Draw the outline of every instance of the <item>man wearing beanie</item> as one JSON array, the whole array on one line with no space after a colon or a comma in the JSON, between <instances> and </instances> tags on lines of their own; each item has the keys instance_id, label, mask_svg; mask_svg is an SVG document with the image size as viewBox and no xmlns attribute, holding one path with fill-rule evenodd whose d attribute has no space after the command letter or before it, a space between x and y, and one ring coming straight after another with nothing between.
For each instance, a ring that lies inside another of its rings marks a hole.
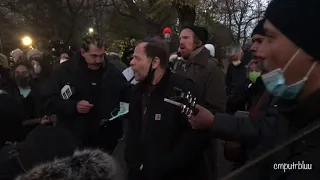
<instances>
[{"instance_id":1,"label":"man wearing beanie","mask_svg":"<svg viewBox=\"0 0 320 180\"><path fill-rule=\"evenodd\" d=\"M242 111L250 111L252 107L254 107L261 96L265 91L263 83L260 76L262 72L261 65L262 60L257 54L260 47L262 43L265 38L265 34L263 28L265 20L261 20L258 24L254 29L251 36L253 42L249 50L252 52L252 59L248 65L246 71L246 79L243 81L239 81L235 86L233 90L233 94L228 100L228 113L233 114L237 111L241 110Z\"/></svg>"},{"instance_id":2,"label":"man wearing beanie","mask_svg":"<svg viewBox=\"0 0 320 180\"><path fill-rule=\"evenodd\" d=\"M197 85L200 97L205 101L205 105L212 113L219 112L224 112L226 107L226 101L225 84L224 75L220 66L220 62L212 57L209 50L204 47L208 40L208 32L205 28L197 26L193 26L191 27L187 27L182 30L180 34L180 45L179 49L183 59L181 61L177 61L174 67L174 71L179 74L188 77L194 81Z\"/></svg>"},{"instance_id":3,"label":"man wearing beanie","mask_svg":"<svg viewBox=\"0 0 320 180\"><path fill-rule=\"evenodd\" d=\"M180 32L180 40L179 53L181 54L182 58L175 62L173 66L173 71L178 74L189 78L195 82L196 84L198 100L200 100L206 108L207 108L213 113L221 112L225 112L226 107L226 103L225 78L224 74L222 70L222 64L216 59L210 55L210 51L204 47L208 40L208 31L204 27L194 26L186 27ZM212 142L211 147L207 149L206 157L207 161L208 172L209 179L215 179L217 174L217 145L216 140L213 139Z\"/></svg>"},{"instance_id":4,"label":"man wearing beanie","mask_svg":"<svg viewBox=\"0 0 320 180\"><path fill-rule=\"evenodd\" d=\"M250 48L253 55L251 61L248 65L247 72L247 76L246 80L237 84L235 88L233 96L228 99L228 108L231 114L239 115L239 111L246 111L253 112L261 107L260 98L262 103L265 99L260 97L265 93L265 88L260 76L262 72L261 65L261 57L258 56L258 52L265 38L265 34L263 28L265 20L259 21L257 26L254 29L251 36L253 42ZM250 150L246 148L245 144L240 144L237 142L226 142L224 145L224 154L226 159L232 162L234 162L235 168L243 165L246 160L245 154L250 152Z\"/></svg>"},{"instance_id":5,"label":"man wearing beanie","mask_svg":"<svg viewBox=\"0 0 320 180\"><path fill-rule=\"evenodd\" d=\"M265 14L266 21L264 24L266 39L260 47L257 54L263 59L262 63L263 67L266 71L261 77L265 86L271 97L267 111L260 109L260 113L258 119L248 119L238 118L224 114L217 114L213 115L207 110L198 105L199 112L196 117L191 117L190 122L193 127L197 129L210 128L212 135L218 138L237 141L249 145L253 150L249 157L254 158L261 157L261 155L271 151L271 155L264 156L260 159L241 171L230 176L228 179L281 180L296 180L300 179L313 180L319 179L320 175L320 144L318 139L320 134L319 124L320 120L320 113L319 109L320 103L320 68L319 64L320 56L319 46L320 34L320 26L313 25L320 17L320 1L316 0L273 0L269 5Z\"/></svg>"}]
</instances>

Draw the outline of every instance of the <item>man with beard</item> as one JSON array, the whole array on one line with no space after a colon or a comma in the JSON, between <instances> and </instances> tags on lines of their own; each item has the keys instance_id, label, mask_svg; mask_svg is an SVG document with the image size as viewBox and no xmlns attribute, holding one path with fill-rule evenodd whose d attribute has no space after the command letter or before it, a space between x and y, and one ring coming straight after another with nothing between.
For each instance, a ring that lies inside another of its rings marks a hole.
<instances>
[{"instance_id":1,"label":"man with beard","mask_svg":"<svg viewBox=\"0 0 320 180\"><path fill-rule=\"evenodd\" d=\"M135 49L133 59L131 62L131 66L134 72L134 77L139 83L134 87L133 96L130 102L129 119L129 130L125 154L128 170L128 180L207 180L204 158L202 156L203 151L209 144L209 139L206 132L192 130L188 124L187 117L181 113L180 107L175 106L164 101L164 98L169 98L176 97L179 89L183 92L192 91L194 83L187 79L172 73L168 66L169 55L162 43L152 40L146 40L138 43Z\"/></svg>"},{"instance_id":2,"label":"man with beard","mask_svg":"<svg viewBox=\"0 0 320 180\"><path fill-rule=\"evenodd\" d=\"M105 47L104 40L95 35L90 35L84 38L80 51L76 54L74 58L61 64L57 71L53 75L51 79L46 86L43 97L43 101L47 110L52 112L58 116L57 126L63 126L72 134L78 143L79 147L100 147L111 153L117 144L118 139L122 136L122 122L117 119L110 121L106 124L100 127L101 120L106 120L110 119L113 113L119 109L120 97L125 100L126 91L129 86L129 84L118 69L117 69L105 59Z\"/></svg>"},{"instance_id":3,"label":"man with beard","mask_svg":"<svg viewBox=\"0 0 320 180\"><path fill-rule=\"evenodd\" d=\"M225 76L222 69L223 65L220 61L211 56L210 52L205 46L208 40L208 32L205 28L197 26L191 26L183 29L180 34L180 44L179 51L182 57L173 65L173 69L177 74L181 75L190 79L196 83L196 89L198 97L202 101L204 106L209 109L212 113L225 112L227 99L225 87ZM206 150L205 154L207 161L207 166L210 178L211 179L215 179L217 175L218 170L217 155L217 141L213 139L210 147Z\"/></svg>"}]
</instances>

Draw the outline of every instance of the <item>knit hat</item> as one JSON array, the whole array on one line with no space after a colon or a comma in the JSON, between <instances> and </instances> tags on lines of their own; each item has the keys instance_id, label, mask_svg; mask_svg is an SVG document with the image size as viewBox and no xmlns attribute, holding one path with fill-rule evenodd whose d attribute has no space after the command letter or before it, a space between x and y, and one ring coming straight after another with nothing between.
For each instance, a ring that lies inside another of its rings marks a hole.
<instances>
[{"instance_id":1,"label":"knit hat","mask_svg":"<svg viewBox=\"0 0 320 180\"><path fill-rule=\"evenodd\" d=\"M6 69L9 68L8 64L8 60L6 56L2 54L0 54L0 66Z\"/></svg>"},{"instance_id":2,"label":"knit hat","mask_svg":"<svg viewBox=\"0 0 320 180\"><path fill-rule=\"evenodd\" d=\"M27 60L32 60L30 58L35 55L41 55L42 57L42 53L37 49L32 49L28 51L27 54Z\"/></svg>"},{"instance_id":3,"label":"knit hat","mask_svg":"<svg viewBox=\"0 0 320 180\"><path fill-rule=\"evenodd\" d=\"M320 54L319 47L318 43L320 42L320 26L316 25L316 23L320 17L320 10L319 12L320 4L320 0L273 0L268 6L265 14L265 18L271 22L278 30L299 47L315 58L320 60Z\"/></svg>"},{"instance_id":4,"label":"knit hat","mask_svg":"<svg viewBox=\"0 0 320 180\"><path fill-rule=\"evenodd\" d=\"M254 35L258 34L259 35L265 36L264 26L265 20L266 19L263 19L259 21L257 25L254 29L252 33L251 37Z\"/></svg>"},{"instance_id":5,"label":"knit hat","mask_svg":"<svg viewBox=\"0 0 320 180\"><path fill-rule=\"evenodd\" d=\"M19 56L20 58L23 54L23 51L19 49L17 49L13 50L10 54L13 58L19 59Z\"/></svg>"},{"instance_id":6,"label":"knit hat","mask_svg":"<svg viewBox=\"0 0 320 180\"><path fill-rule=\"evenodd\" d=\"M196 36L202 41L202 45L206 44L208 40L208 32L204 27L196 26L189 26L191 27L186 27L182 29L189 29L193 31L195 35Z\"/></svg>"},{"instance_id":7,"label":"knit hat","mask_svg":"<svg viewBox=\"0 0 320 180\"><path fill-rule=\"evenodd\" d=\"M163 35L167 33L172 34L172 32L170 28L166 27L165 29L164 27L163 34Z\"/></svg>"}]
</instances>

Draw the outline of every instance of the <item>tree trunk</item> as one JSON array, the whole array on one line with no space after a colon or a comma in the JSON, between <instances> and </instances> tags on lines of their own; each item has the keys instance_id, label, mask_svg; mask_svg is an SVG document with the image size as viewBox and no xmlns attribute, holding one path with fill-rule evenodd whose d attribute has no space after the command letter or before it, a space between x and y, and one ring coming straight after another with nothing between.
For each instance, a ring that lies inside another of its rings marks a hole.
<instances>
[{"instance_id":1,"label":"tree trunk","mask_svg":"<svg viewBox=\"0 0 320 180\"><path fill-rule=\"evenodd\" d=\"M2 35L0 31L0 53L3 53L3 49L2 40Z\"/></svg>"},{"instance_id":2,"label":"tree trunk","mask_svg":"<svg viewBox=\"0 0 320 180\"><path fill-rule=\"evenodd\" d=\"M176 7L179 19L179 29L181 30L186 26L193 26L195 22L196 16L196 11L194 7L188 6L182 6L178 4L177 3Z\"/></svg>"}]
</instances>

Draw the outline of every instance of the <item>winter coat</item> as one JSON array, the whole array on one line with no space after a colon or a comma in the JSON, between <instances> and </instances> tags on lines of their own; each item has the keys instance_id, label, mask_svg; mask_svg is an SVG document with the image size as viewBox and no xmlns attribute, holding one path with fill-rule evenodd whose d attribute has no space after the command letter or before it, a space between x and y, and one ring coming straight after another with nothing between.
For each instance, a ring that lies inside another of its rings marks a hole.
<instances>
[{"instance_id":1,"label":"winter coat","mask_svg":"<svg viewBox=\"0 0 320 180\"><path fill-rule=\"evenodd\" d=\"M173 69L176 73L184 76L189 78L195 82L196 84L198 98L204 103L201 104L213 113L221 112L225 112L226 109L227 97L225 89L225 76L222 70L222 65L220 61L214 58L210 55L210 51L203 46L197 49L192 53L187 61L183 63L183 60L178 60L175 64ZM206 155L207 166L210 178L211 179L216 179L218 170L217 155L217 141L214 139L211 140L211 146L207 148L205 153Z\"/></svg>"},{"instance_id":2,"label":"winter coat","mask_svg":"<svg viewBox=\"0 0 320 180\"><path fill-rule=\"evenodd\" d=\"M213 113L220 112L225 112L226 108L227 98L225 88L225 76L222 70L220 62L212 57L209 50L203 47L201 47L194 51L186 62L183 62L183 60L178 60L175 64L173 70L178 74L191 79L196 83L198 98L203 99L204 103L203 105Z\"/></svg>"},{"instance_id":3,"label":"winter coat","mask_svg":"<svg viewBox=\"0 0 320 180\"><path fill-rule=\"evenodd\" d=\"M43 92L42 101L46 110L49 111L53 111L53 114L57 114L58 119L57 126L62 126L68 129L81 146L97 146L101 141L103 148L110 150L112 152L116 145L118 140L122 135L122 122L116 120L112 121L106 126L100 127L101 120L111 118L111 114L115 109L119 109L120 100L127 101L126 92L130 85L123 76L120 71L111 64L106 61L104 67L96 71L89 70L83 57L78 53L75 58L64 63L60 67L57 72L53 73L53 76L46 86L46 88ZM80 114L77 110L77 103L84 99L95 106L86 114ZM61 91L65 86L69 86L71 90L71 97L64 99L62 98Z\"/></svg>"},{"instance_id":4,"label":"winter coat","mask_svg":"<svg viewBox=\"0 0 320 180\"><path fill-rule=\"evenodd\" d=\"M286 100L273 97L269 98L270 105L260 113L256 120L240 118L225 114L216 114L214 123L212 129L212 135L223 140L236 141L240 142L248 147L252 147L247 159L250 161L258 157L275 147L286 142L292 137L305 132L304 128L309 127L313 127L315 122L320 122L320 112L319 108L320 96L320 89L300 101L294 100ZM252 166L231 179L278 180L295 180L302 179L311 180L319 179L320 175L320 158L319 154L320 148L320 144L318 140L320 134L320 130L318 129L298 140ZM299 170L297 169L284 171L283 169L277 169L278 164L285 163L290 164L295 163L299 163L312 164L312 170Z\"/></svg>"},{"instance_id":5,"label":"winter coat","mask_svg":"<svg viewBox=\"0 0 320 180\"><path fill-rule=\"evenodd\" d=\"M128 136L125 153L125 159L127 163L128 175L128 180L206 180L207 176L203 154L204 150L209 144L209 138L206 132L192 130L185 115L181 114L181 109L171 104L164 102L164 98L170 98L180 95L176 89L180 89L184 92L190 91L194 92L194 85L191 81L170 72L167 72L151 92L146 90L148 88L140 82L134 88L132 98L130 102ZM147 104L143 105L142 100Z\"/></svg>"}]
</instances>

